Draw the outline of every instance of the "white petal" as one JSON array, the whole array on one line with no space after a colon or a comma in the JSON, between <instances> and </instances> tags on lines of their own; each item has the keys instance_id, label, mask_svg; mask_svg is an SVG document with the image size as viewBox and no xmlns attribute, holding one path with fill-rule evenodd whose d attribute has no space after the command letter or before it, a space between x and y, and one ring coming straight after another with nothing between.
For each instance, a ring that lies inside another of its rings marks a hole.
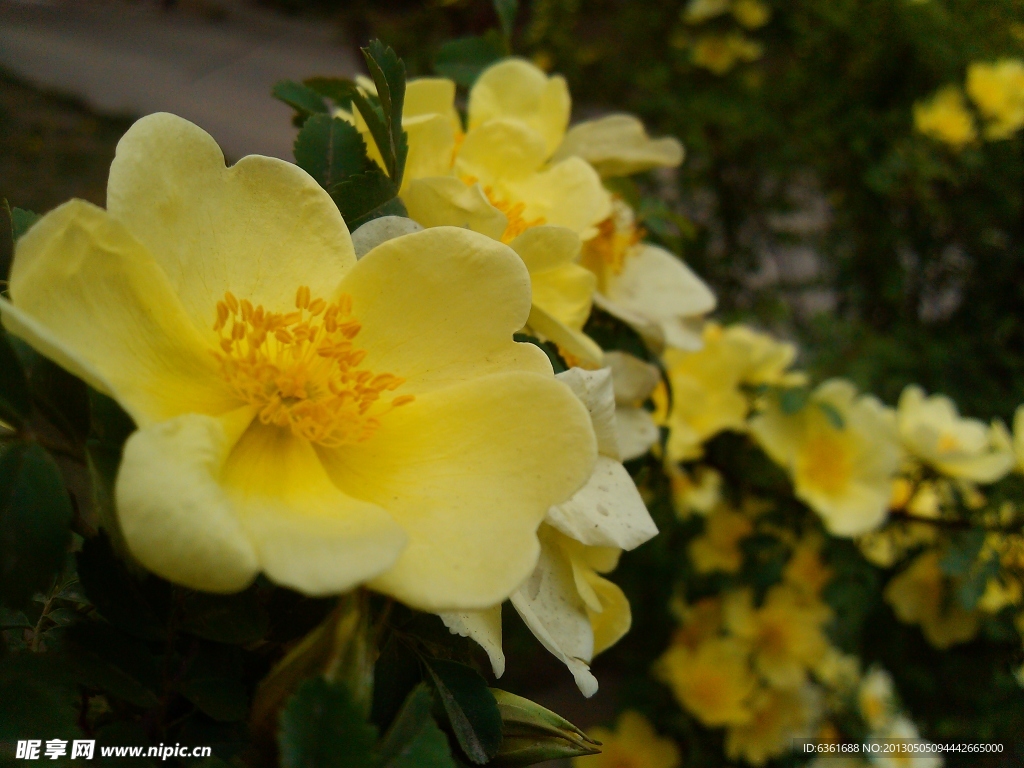
<instances>
[{"instance_id":1,"label":"white petal","mask_svg":"<svg viewBox=\"0 0 1024 768\"><path fill-rule=\"evenodd\" d=\"M484 649L490 660L495 677L500 678L505 670L505 658L502 648L501 604L488 609L456 613L440 613L440 617L448 629L454 634L472 639Z\"/></svg>"},{"instance_id":2,"label":"white petal","mask_svg":"<svg viewBox=\"0 0 1024 768\"><path fill-rule=\"evenodd\" d=\"M657 367L624 352L610 351L605 354L605 362L611 370L616 403L625 404L640 404L648 398L661 381L661 373Z\"/></svg>"},{"instance_id":3,"label":"white petal","mask_svg":"<svg viewBox=\"0 0 1024 768\"><path fill-rule=\"evenodd\" d=\"M555 376L567 385L584 405L590 414L598 444L598 453L618 460L618 450L615 426L615 403L611 372L607 369L591 371L576 367Z\"/></svg>"},{"instance_id":4,"label":"white petal","mask_svg":"<svg viewBox=\"0 0 1024 768\"><path fill-rule=\"evenodd\" d=\"M639 407L619 406L616 411L616 431L619 451L623 461L629 461L645 454L652 446L658 442L660 436L659 429L649 411Z\"/></svg>"},{"instance_id":5,"label":"white petal","mask_svg":"<svg viewBox=\"0 0 1024 768\"><path fill-rule=\"evenodd\" d=\"M384 216L372 220L358 228L351 236L357 259L360 258L382 243L394 238L422 230L423 228L420 224L408 218L400 216Z\"/></svg>"}]
</instances>

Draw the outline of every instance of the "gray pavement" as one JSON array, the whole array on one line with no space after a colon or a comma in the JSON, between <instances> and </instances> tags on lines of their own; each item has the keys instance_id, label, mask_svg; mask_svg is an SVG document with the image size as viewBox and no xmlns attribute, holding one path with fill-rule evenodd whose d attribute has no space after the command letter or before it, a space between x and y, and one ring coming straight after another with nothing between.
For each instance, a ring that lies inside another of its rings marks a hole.
<instances>
[{"instance_id":1,"label":"gray pavement","mask_svg":"<svg viewBox=\"0 0 1024 768\"><path fill-rule=\"evenodd\" d=\"M167 110L191 120L213 134L231 159L254 153L291 159L295 131L290 122L290 109L270 97L270 89L277 80L328 74L350 76L358 70L352 50L343 44L334 25L284 18L240 0L212 0L181 2L177 10L167 11L153 0L0 0L0 67L31 84L81 98L98 112L136 116Z\"/></svg>"}]
</instances>

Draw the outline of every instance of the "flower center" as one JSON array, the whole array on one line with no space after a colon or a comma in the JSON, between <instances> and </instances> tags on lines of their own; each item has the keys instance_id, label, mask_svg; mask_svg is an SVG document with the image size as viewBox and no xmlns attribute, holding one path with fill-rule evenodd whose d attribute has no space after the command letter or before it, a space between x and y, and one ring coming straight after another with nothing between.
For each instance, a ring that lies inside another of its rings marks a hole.
<instances>
[{"instance_id":1,"label":"flower center","mask_svg":"<svg viewBox=\"0 0 1024 768\"><path fill-rule=\"evenodd\" d=\"M529 228L545 224L546 220L543 216L530 220L524 218L525 204L521 202L516 203L500 198L491 185L481 188L491 204L506 216L508 224L500 240L506 244L511 243L515 238ZM462 177L462 181L470 186L478 182L477 177L467 175Z\"/></svg>"},{"instance_id":2,"label":"flower center","mask_svg":"<svg viewBox=\"0 0 1024 768\"><path fill-rule=\"evenodd\" d=\"M940 453L949 453L957 451L960 447L958 439L953 435L945 432L940 434L937 445L937 448Z\"/></svg>"},{"instance_id":3,"label":"flower center","mask_svg":"<svg viewBox=\"0 0 1024 768\"><path fill-rule=\"evenodd\" d=\"M213 353L220 364L222 374L238 398L258 408L258 419L264 424L290 429L297 436L330 448L365 441L376 430L384 413L412 401L415 396L405 395L384 400L384 394L398 389L406 380L389 373L376 374L359 366L367 354L352 343L362 326L351 314L352 297L344 294L331 304L320 298L312 299L308 286L297 289L295 312L273 313L227 292L223 301L217 302L214 329L221 335L220 350Z\"/></svg>"},{"instance_id":4,"label":"flower center","mask_svg":"<svg viewBox=\"0 0 1024 768\"><path fill-rule=\"evenodd\" d=\"M808 483L830 494L840 493L846 488L852 469L850 458L840 441L828 435L820 435L809 438L801 465L802 472Z\"/></svg>"}]
</instances>

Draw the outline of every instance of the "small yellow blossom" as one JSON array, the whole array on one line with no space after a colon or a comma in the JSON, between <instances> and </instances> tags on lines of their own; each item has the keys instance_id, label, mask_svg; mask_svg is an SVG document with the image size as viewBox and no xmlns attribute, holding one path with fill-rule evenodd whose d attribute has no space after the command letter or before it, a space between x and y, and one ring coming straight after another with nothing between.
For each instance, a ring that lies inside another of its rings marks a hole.
<instances>
[{"instance_id":1,"label":"small yellow blossom","mask_svg":"<svg viewBox=\"0 0 1024 768\"><path fill-rule=\"evenodd\" d=\"M749 722L730 727L726 734L725 747L726 755L733 760L741 759L754 766L762 766L772 758L782 755L790 749L792 739L806 728L810 720L811 711L808 699L803 690L786 690L762 689L754 697L751 704L751 718Z\"/></svg>"},{"instance_id":2,"label":"small yellow blossom","mask_svg":"<svg viewBox=\"0 0 1024 768\"><path fill-rule=\"evenodd\" d=\"M1008 139L1024 125L1024 61L1017 59L1003 59L993 63L974 62L967 68L966 91L986 120L984 131L986 138L990 140Z\"/></svg>"},{"instance_id":3,"label":"small yellow blossom","mask_svg":"<svg viewBox=\"0 0 1024 768\"><path fill-rule=\"evenodd\" d=\"M896 713L896 705L893 682L889 673L878 667L873 667L862 679L857 692L857 701L861 716L871 731L877 732L887 727Z\"/></svg>"},{"instance_id":4,"label":"small yellow blossom","mask_svg":"<svg viewBox=\"0 0 1024 768\"><path fill-rule=\"evenodd\" d=\"M763 46L739 32L733 32L725 35L710 34L701 37L693 46L691 56L693 63L719 76L726 74L738 63L755 61L763 56Z\"/></svg>"},{"instance_id":5,"label":"small yellow blossom","mask_svg":"<svg viewBox=\"0 0 1024 768\"><path fill-rule=\"evenodd\" d=\"M897 423L901 440L908 453L937 471L951 477L983 483L994 482L1010 471L1014 463L1014 455L1000 440L997 426L988 427L978 420L960 417L956 405L949 398L939 395L926 396L922 388L912 385L905 388L900 398L897 413Z\"/></svg>"},{"instance_id":6,"label":"small yellow blossom","mask_svg":"<svg viewBox=\"0 0 1024 768\"><path fill-rule=\"evenodd\" d=\"M706 518L704 534L689 543L689 552L695 571L702 574L717 571L728 573L737 573L742 566L743 556L739 546L741 541L753 532L753 525L748 517L725 506L721 506Z\"/></svg>"},{"instance_id":7,"label":"small yellow blossom","mask_svg":"<svg viewBox=\"0 0 1024 768\"><path fill-rule=\"evenodd\" d=\"M669 609L680 623L680 627L673 636L673 644L695 651L704 643L719 634L722 628L722 601L716 597L708 597L689 605L680 599L675 599Z\"/></svg>"},{"instance_id":8,"label":"small yellow blossom","mask_svg":"<svg viewBox=\"0 0 1024 768\"><path fill-rule=\"evenodd\" d=\"M750 698L757 685L749 664L749 647L736 639L716 638L706 641L694 651L683 645L672 645L656 663L655 672L659 679L669 685L680 704L706 725L711 727L746 723L751 719Z\"/></svg>"},{"instance_id":9,"label":"small yellow blossom","mask_svg":"<svg viewBox=\"0 0 1024 768\"><path fill-rule=\"evenodd\" d=\"M824 656L828 646L822 627L831 615L830 609L816 599L809 599L790 585L777 585L770 590L761 608L753 608L751 591L743 590L728 595L724 607L725 624L732 634L749 643L753 653L754 665L758 671L774 688L799 688L806 680L808 671L814 668Z\"/></svg>"},{"instance_id":10,"label":"small yellow blossom","mask_svg":"<svg viewBox=\"0 0 1024 768\"><path fill-rule=\"evenodd\" d=\"M771 8L760 0L735 0L731 10L733 15L742 26L752 30L762 27L771 20Z\"/></svg>"},{"instance_id":11,"label":"small yellow blossom","mask_svg":"<svg viewBox=\"0 0 1024 768\"><path fill-rule=\"evenodd\" d=\"M862 534L877 527L885 517L892 491L892 483L900 462L900 453L891 416L875 398L858 394L850 382L829 379L814 390L805 406L795 414L785 414L775 399L768 401L763 411L750 421L750 431L772 459L788 470L792 477L796 495L818 513L833 534L847 536Z\"/></svg>"},{"instance_id":12,"label":"small yellow blossom","mask_svg":"<svg viewBox=\"0 0 1024 768\"><path fill-rule=\"evenodd\" d=\"M902 572L891 580L884 590L884 596L900 620L906 623L920 625L928 641L937 648L945 649L955 644L968 641L976 635L979 627L977 612L964 610L954 596L949 594L947 582L941 570L939 553L933 550L921 554Z\"/></svg>"},{"instance_id":13,"label":"small yellow blossom","mask_svg":"<svg viewBox=\"0 0 1024 768\"><path fill-rule=\"evenodd\" d=\"M673 507L677 516L682 520L694 513L707 515L720 504L723 479L719 471L707 466L698 466L690 470L672 462L665 464L665 469L670 481Z\"/></svg>"},{"instance_id":14,"label":"small yellow blossom","mask_svg":"<svg viewBox=\"0 0 1024 768\"><path fill-rule=\"evenodd\" d=\"M682 13L682 17L685 22L691 24L699 24L728 12L730 8L730 0L691 0Z\"/></svg>"},{"instance_id":15,"label":"small yellow blossom","mask_svg":"<svg viewBox=\"0 0 1024 768\"><path fill-rule=\"evenodd\" d=\"M641 713L627 710L620 715L614 729L594 728L588 734L601 744L601 754L573 758L573 768L680 768L680 754L677 746L671 739L660 737Z\"/></svg>"},{"instance_id":16,"label":"small yellow blossom","mask_svg":"<svg viewBox=\"0 0 1024 768\"><path fill-rule=\"evenodd\" d=\"M126 443L116 485L117 514L130 551L145 567L177 583L218 593L241 590L262 572L276 582L317 596L341 592L363 583L421 609L482 608L504 599L531 573L540 550L535 531L550 507L577 492L595 468L596 442L587 411L568 387L554 379L547 358L534 347L511 340L529 314L530 278L518 255L496 241L454 227L414 233L385 242L357 261L349 233L331 197L304 171L280 160L250 155L229 168L214 140L197 126L170 114L141 118L121 139L110 171L106 211L76 199L45 215L18 243L10 279L10 301L0 298L0 311L7 329L121 404L139 427Z\"/></svg>"},{"instance_id":17,"label":"small yellow blossom","mask_svg":"<svg viewBox=\"0 0 1024 768\"><path fill-rule=\"evenodd\" d=\"M946 86L938 91L928 100L915 103L913 108L914 124L917 131L949 145L958 150L975 141L977 136L974 120L966 104L963 93L958 86Z\"/></svg>"},{"instance_id":18,"label":"small yellow blossom","mask_svg":"<svg viewBox=\"0 0 1024 768\"><path fill-rule=\"evenodd\" d=\"M819 595L826 584L831 580L833 573L822 561L820 553L821 542L814 539L808 538L795 547L793 553L783 571L783 581L805 595L815 597Z\"/></svg>"}]
</instances>

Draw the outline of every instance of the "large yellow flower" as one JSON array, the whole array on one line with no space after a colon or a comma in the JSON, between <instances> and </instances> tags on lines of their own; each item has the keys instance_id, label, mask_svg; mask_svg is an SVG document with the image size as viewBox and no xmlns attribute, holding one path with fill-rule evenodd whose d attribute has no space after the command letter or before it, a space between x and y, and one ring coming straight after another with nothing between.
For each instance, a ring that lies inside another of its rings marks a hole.
<instances>
[{"instance_id":1,"label":"large yellow flower","mask_svg":"<svg viewBox=\"0 0 1024 768\"><path fill-rule=\"evenodd\" d=\"M993 63L974 62L968 68L966 86L967 92L987 121L984 132L987 139L996 140L1009 138L1024 125L1024 61L1017 59L1003 59Z\"/></svg>"},{"instance_id":2,"label":"large yellow flower","mask_svg":"<svg viewBox=\"0 0 1024 768\"><path fill-rule=\"evenodd\" d=\"M1008 473L1015 463L1014 455L1002 442L996 425L989 427L977 420L960 417L956 405L949 398L939 395L926 396L922 388L912 385L905 388L899 400L897 416L900 438L908 452L940 473L953 477L985 483L993 482Z\"/></svg>"},{"instance_id":3,"label":"large yellow flower","mask_svg":"<svg viewBox=\"0 0 1024 768\"><path fill-rule=\"evenodd\" d=\"M915 103L913 107L914 126L917 131L949 145L956 151L977 140L977 133L971 113L967 107L962 90L956 86L948 86L939 90L929 99Z\"/></svg>"},{"instance_id":4,"label":"large yellow flower","mask_svg":"<svg viewBox=\"0 0 1024 768\"><path fill-rule=\"evenodd\" d=\"M715 638L704 641L695 651L683 644L673 644L656 663L655 671L658 678L669 685L678 701L708 727L747 723L751 718L750 699L756 687L756 681L749 664L749 646L733 638Z\"/></svg>"},{"instance_id":5,"label":"large yellow flower","mask_svg":"<svg viewBox=\"0 0 1024 768\"><path fill-rule=\"evenodd\" d=\"M768 402L761 413L750 421L750 430L770 457L789 472L793 480L796 495L818 513L831 533L842 536L854 536L875 529L885 517L892 492L893 479L901 461L892 416L874 397L857 395L852 383L841 380L829 380L818 386L803 409L788 416L774 400ZM834 423L837 415L843 424Z\"/></svg>"},{"instance_id":6,"label":"large yellow flower","mask_svg":"<svg viewBox=\"0 0 1024 768\"><path fill-rule=\"evenodd\" d=\"M363 582L421 609L475 608L499 603L530 573L539 554L536 529L550 506L572 496L593 471L597 447L588 414L569 388L556 381L541 350L511 340L529 313L529 277L516 253L493 240L455 228L425 231L388 241L356 262L349 233L330 197L303 170L282 161L253 155L226 169L221 151L208 133L173 115L157 114L138 121L121 140L110 173L107 210L74 200L45 216L18 243L10 280L10 300L0 303L6 328L122 405L139 426L126 444L115 491L120 521L131 552L152 571L187 586L223 592L241 589L261 571L275 581L311 594L337 593Z\"/></svg>"},{"instance_id":7,"label":"large yellow flower","mask_svg":"<svg viewBox=\"0 0 1024 768\"><path fill-rule=\"evenodd\" d=\"M678 747L671 739L660 737L648 721L638 712L627 710L619 716L615 729L597 728L590 731L589 735L601 743L601 754L573 758L573 768L679 768L680 758Z\"/></svg>"},{"instance_id":8,"label":"large yellow flower","mask_svg":"<svg viewBox=\"0 0 1024 768\"><path fill-rule=\"evenodd\" d=\"M749 722L730 727L726 735L725 747L726 755L732 760L741 759L754 766L760 766L790 749L793 738L808 727L811 715L811 697L799 690L782 690L762 689L753 698L751 706L752 715Z\"/></svg>"},{"instance_id":9,"label":"large yellow flower","mask_svg":"<svg viewBox=\"0 0 1024 768\"><path fill-rule=\"evenodd\" d=\"M942 571L938 551L932 550L920 555L903 571L889 582L884 591L884 596L900 620L906 623L920 625L927 640L936 648L945 649L955 644L969 641L977 634L979 627L979 618L976 612L965 610L948 590L947 580Z\"/></svg>"}]
</instances>

